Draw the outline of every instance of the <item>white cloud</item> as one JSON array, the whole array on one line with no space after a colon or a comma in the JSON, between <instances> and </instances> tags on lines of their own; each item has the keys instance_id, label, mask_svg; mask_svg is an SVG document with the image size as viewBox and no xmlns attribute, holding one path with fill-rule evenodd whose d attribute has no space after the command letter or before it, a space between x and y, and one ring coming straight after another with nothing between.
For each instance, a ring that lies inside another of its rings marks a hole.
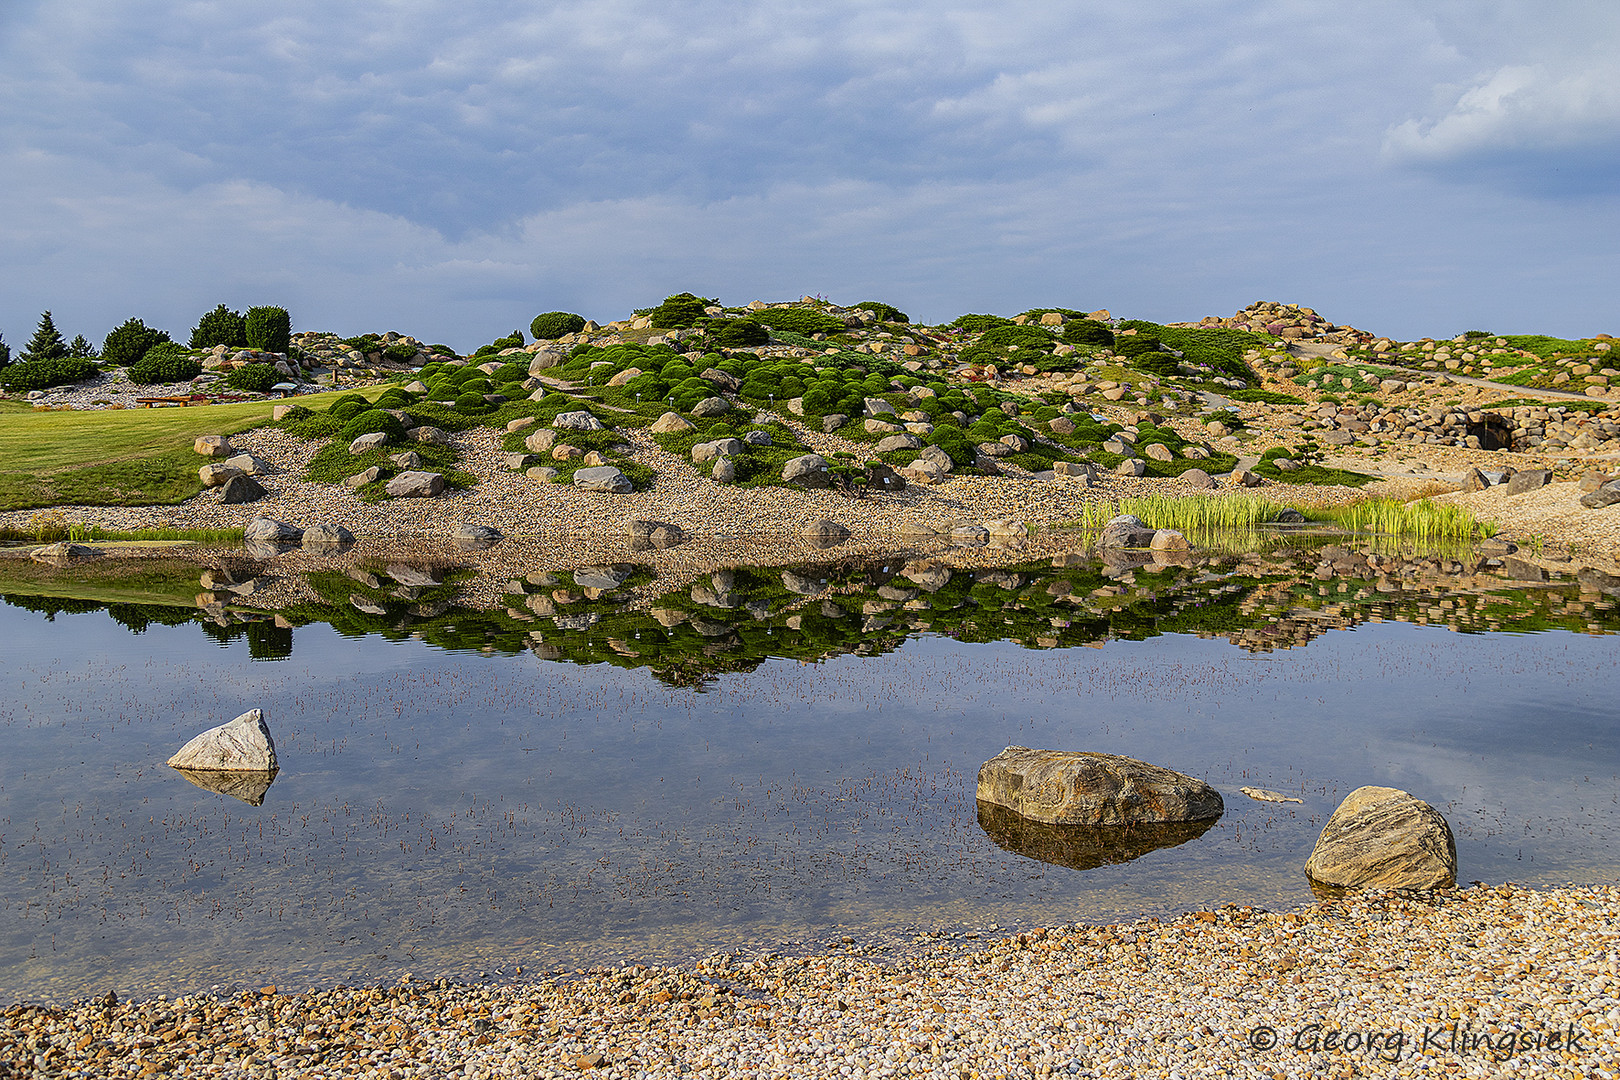
<instances>
[{"instance_id":1,"label":"white cloud","mask_svg":"<svg viewBox=\"0 0 1620 1080\"><path fill-rule=\"evenodd\" d=\"M1454 105L1436 121L1410 120L1391 128L1384 142L1385 153L1401 161L1442 162L1504 154L1539 153L1620 148L1620 59L1608 56L1573 71L1558 71L1542 65L1510 65L1497 69L1484 81L1461 94Z\"/></svg>"}]
</instances>

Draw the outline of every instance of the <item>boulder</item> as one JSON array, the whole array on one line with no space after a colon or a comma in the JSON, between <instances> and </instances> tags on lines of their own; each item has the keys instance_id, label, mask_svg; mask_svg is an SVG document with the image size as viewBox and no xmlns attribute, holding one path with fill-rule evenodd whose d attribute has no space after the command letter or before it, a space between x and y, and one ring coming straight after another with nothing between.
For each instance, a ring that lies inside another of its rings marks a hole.
<instances>
[{"instance_id":1,"label":"boulder","mask_svg":"<svg viewBox=\"0 0 1620 1080\"><path fill-rule=\"evenodd\" d=\"M30 553L30 558L43 562L61 563L77 559L87 558L104 554L100 549L65 541L42 546Z\"/></svg>"},{"instance_id":2,"label":"boulder","mask_svg":"<svg viewBox=\"0 0 1620 1080\"><path fill-rule=\"evenodd\" d=\"M1160 443L1149 443L1143 449L1143 453L1149 458L1162 462L1168 462L1173 460L1175 454L1167 447Z\"/></svg>"},{"instance_id":3,"label":"boulder","mask_svg":"<svg viewBox=\"0 0 1620 1080\"><path fill-rule=\"evenodd\" d=\"M907 482L896 470L881 462L875 462L868 465L867 470L868 489L873 491L894 492L904 490Z\"/></svg>"},{"instance_id":4,"label":"boulder","mask_svg":"<svg viewBox=\"0 0 1620 1080\"><path fill-rule=\"evenodd\" d=\"M675 412L664 412L650 427L650 431L657 434L680 434L692 431L696 426Z\"/></svg>"},{"instance_id":5,"label":"boulder","mask_svg":"<svg viewBox=\"0 0 1620 1080\"><path fill-rule=\"evenodd\" d=\"M813 453L791 459L783 465L782 479L786 482L792 482L808 488L825 488L828 482L827 463L821 456Z\"/></svg>"},{"instance_id":6,"label":"boulder","mask_svg":"<svg viewBox=\"0 0 1620 1080\"><path fill-rule=\"evenodd\" d=\"M536 376L542 372L556 367L566 360L566 354L560 351L552 349L543 349L532 354L528 369L530 376Z\"/></svg>"},{"instance_id":7,"label":"boulder","mask_svg":"<svg viewBox=\"0 0 1620 1080\"><path fill-rule=\"evenodd\" d=\"M880 398L866 397L863 403L865 417L875 418L894 415L895 411L893 406L888 402Z\"/></svg>"},{"instance_id":8,"label":"boulder","mask_svg":"<svg viewBox=\"0 0 1620 1080\"><path fill-rule=\"evenodd\" d=\"M838 523L827 519L819 519L807 525L801 533L804 539L819 547L829 547L841 543L850 537L849 529Z\"/></svg>"},{"instance_id":9,"label":"boulder","mask_svg":"<svg viewBox=\"0 0 1620 1080\"><path fill-rule=\"evenodd\" d=\"M1227 476L1226 487L1252 487L1259 486L1263 478L1251 471L1242 469L1235 469Z\"/></svg>"},{"instance_id":10,"label":"boulder","mask_svg":"<svg viewBox=\"0 0 1620 1080\"><path fill-rule=\"evenodd\" d=\"M304 529L300 544L307 549L334 549L355 543L355 536L342 525L319 523Z\"/></svg>"},{"instance_id":11,"label":"boulder","mask_svg":"<svg viewBox=\"0 0 1620 1080\"><path fill-rule=\"evenodd\" d=\"M412 470L419 469L423 466L424 462L420 455L413 451L406 451L389 456L389 461L397 468L401 470Z\"/></svg>"},{"instance_id":12,"label":"boulder","mask_svg":"<svg viewBox=\"0 0 1620 1080\"><path fill-rule=\"evenodd\" d=\"M1506 494L1515 495L1535 490L1546 485L1551 482L1552 475L1550 470L1540 469L1527 469L1516 473L1507 481Z\"/></svg>"},{"instance_id":13,"label":"boulder","mask_svg":"<svg viewBox=\"0 0 1620 1080\"><path fill-rule=\"evenodd\" d=\"M702 399L690 410L693 416L703 418L713 417L722 415L731 410L731 404L722 397L715 396Z\"/></svg>"},{"instance_id":14,"label":"boulder","mask_svg":"<svg viewBox=\"0 0 1620 1080\"><path fill-rule=\"evenodd\" d=\"M553 421L554 427L564 430L591 431L605 430L603 423L587 410L579 410L558 414Z\"/></svg>"},{"instance_id":15,"label":"boulder","mask_svg":"<svg viewBox=\"0 0 1620 1080\"><path fill-rule=\"evenodd\" d=\"M254 476L265 475L273 470L269 463L249 453L240 453L227 458L224 463L227 467L234 468L247 475Z\"/></svg>"},{"instance_id":16,"label":"boulder","mask_svg":"<svg viewBox=\"0 0 1620 1080\"><path fill-rule=\"evenodd\" d=\"M408 430L407 435L412 441L429 445L450 446L451 442L447 433L436 427L425 425Z\"/></svg>"},{"instance_id":17,"label":"boulder","mask_svg":"<svg viewBox=\"0 0 1620 1080\"><path fill-rule=\"evenodd\" d=\"M302 534L301 529L276 520L263 517L256 517L249 522L244 531L244 540L252 542L285 543L294 543L300 541Z\"/></svg>"},{"instance_id":18,"label":"boulder","mask_svg":"<svg viewBox=\"0 0 1620 1080\"><path fill-rule=\"evenodd\" d=\"M579 490L619 494L627 493L633 490L633 482L617 468L612 466L582 467L573 474L573 485Z\"/></svg>"},{"instance_id":19,"label":"boulder","mask_svg":"<svg viewBox=\"0 0 1620 1080\"><path fill-rule=\"evenodd\" d=\"M730 457L721 457L715 461L711 471L711 478L718 483L733 483L736 479L736 465Z\"/></svg>"},{"instance_id":20,"label":"boulder","mask_svg":"<svg viewBox=\"0 0 1620 1080\"><path fill-rule=\"evenodd\" d=\"M235 473L221 487L220 500L222 504L243 504L258 501L266 496L267 491L257 480L241 473Z\"/></svg>"},{"instance_id":21,"label":"boulder","mask_svg":"<svg viewBox=\"0 0 1620 1080\"><path fill-rule=\"evenodd\" d=\"M741 441L748 446L769 447L773 445L772 435L767 431L761 430L751 430L744 433Z\"/></svg>"},{"instance_id":22,"label":"boulder","mask_svg":"<svg viewBox=\"0 0 1620 1080\"><path fill-rule=\"evenodd\" d=\"M557 442L557 432L552 428L541 428L529 434L524 441L525 448L532 453L541 454L549 453Z\"/></svg>"},{"instance_id":23,"label":"boulder","mask_svg":"<svg viewBox=\"0 0 1620 1080\"><path fill-rule=\"evenodd\" d=\"M167 763L172 767L201 772L207 771L276 772L278 767L274 744L261 710L252 709L229 722L203 732L184 745Z\"/></svg>"},{"instance_id":24,"label":"boulder","mask_svg":"<svg viewBox=\"0 0 1620 1080\"><path fill-rule=\"evenodd\" d=\"M714 461L722 457L733 457L743 452L743 443L737 438L725 438L712 441L695 444L691 451L691 458L694 464L703 464Z\"/></svg>"},{"instance_id":25,"label":"boulder","mask_svg":"<svg viewBox=\"0 0 1620 1080\"><path fill-rule=\"evenodd\" d=\"M952 471L954 464L948 453L937 445L930 445L923 448L914 464L927 461L936 466L941 473L948 474Z\"/></svg>"},{"instance_id":26,"label":"boulder","mask_svg":"<svg viewBox=\"0 0 1620 1080\"><path fill-rule=\"evenodd\" d=\"M923 446L922 440L913 434L891 434L878 442L875 449L877 453L885 453L898 450L919 449Z\"/></svg>"},{"instance_id":27,"label":"boulder","mask_svg":"<svg viewBox=\"0 0 1620 1080\"><path fill-rule=\"evenodd\" d=\"M225 436L219 435L204 435L196 438L194 442L194 451L202 456L221 459L229 457L234 452Z\"/></svg>"},{"instance_id":28,"label":"boulder","mask_svg":"<svg viewBox=\"0 0 1620 1080\"><path fill-rule=\"evenodd\" d=\"M536 466L525 469L525 476L534 480L546 482L555 481L559 475L559 469L547 466Z\"/></svg>"},{"instance_id":29,"label":"boulder","mask_svg":"<svg viewBox=\"0 0 1620 1080\"><path fill-rule=\"evenodd\" d=\"M1620 481L1610 481L1601 487L1580 497L1581 506L1591 509L1603 509L1620 503Z\"/></svg>"},{"instance_id":30,"label":"boulder","mask_svg":"<svg viewBox=\"0 0 1620 1080\"><path fill-rule=\"evenodd\" d=\"M1092 825L1209 821L1219 818L1225 809L1221 795L1205 782L1147 762L1112 754L1034 749L1012 745L980 767L977 783L977 800L1006 808L1028 818L1051 824Z\"/></svg>"},{"instance_id":31,"label":"boulder","mask_svg":"<svg viewBox=\"0 0 1620 1080\"><path fill-rule=\"evenodd\" d=\"M1454 836L1444 817L1429 804L1402 790L1367 785L1349 793L1327 822L1304 869L1313 882L1346 888L1443 888L1455 885L1457 861Z\"/></svg>"},{"instance_id":32,"label":"boulder","mask_svg":"<svg viewBox=\"0 0 1620 1080\"><path fill-rule=\"evenodd\" d=\"M357 489L380 479L382 475L381 467L372 466L346 478L343 482L348 489Z\"/></svg>"},{"instance_id":33,"label":"boulder","mask_svg":"<svg viewBox=\"0 0 1620 1080\"><path fill-rule=\"evenodd\" d=\"M429 498L439 496L445 489L445 481L443 475L435 472L414 470L400 473L388 481L385 490L389 496L399 498Z\"/></svg>"},{"instance_id":34,"label":"boulder","mask_svg":"<svg viewBox=\"0 0 1620 1080\"><path fill-rule=\"evenodd\" d=\"M1172 529L1160 529L1155 531L1149 545L1150 549L1156 552L1165 552L1186 551L1190 550L1190 545L1182 532Z\"/></svg>"},{"instance_id":35,"label":"boulder","mask_svg":"<svg viewBox=\"0 0 1620 1080\"><path fill-rule=\"evenodd\" d=\"M536 464L541 460L537 455L525 452L513 452L504 455L505 466L509 471L520 472Z\"/></svg>"},{"instance_id":36,"label":"boulder","mask_svg":"<svg viewBox=\"0 0 1620 1080\"><path fill-rule=\"evenodd\" d=\"M371 450L377 449L387 444L389 438L385 433L377 432L359 436L350 443L348 448L350 455L359 455Z\"/></svg>"},{"instance_id":37,"label":"boulder","mask_svg":"<svg viewBox=\"0 0 1620 1080\"><path fill-rule=\"evenodd\" d=\"M1129 458L1117 465L1114 470L1116 474L1124 476L1140 477L1145 474L1145 463L1137 458Z\"/></svg>"},{"instance_id":38,"label":"boulder","mask_svg":"<svg viewBox=\"0 0 1620 1080\"><path fill-rule=\"evenodd\" d=\"M1192 468L1184 471L1180 474L1182 480L1196 490L1212 490L1216 488L1216 482L1206 471L1200 468Z\"/></svg>"},{"instance_id":39,"label":"boulder","mask_svg":"<svg viewBox=\"0 0 1620 1080\"><path fill-rule=\"evenodd\" d=\"M1133 515L1117 515L1105 525L1096 542L1097 548L1146 548L1151 545L1155 535L1155 530L1149 527L1139 518Z\"/></svg>"},{"instance_id":40,"label":"boulder","mask_svg":"<svg viewBox=\"0 0 1620 1080\"><path fill-rule=\"evenodd\" d=\"M208 463L199 468L199 479L205 488L221 487L233 477L244 475L241 471L230 466L220 463Z\"/></svg>"},{"instance_id":41,"label":"boulder","mask_svg":"<svg viewBox=\"0 0 1620 1080\"><path fill-rule=\"evenodd\" d=\"M1089 462L1054 461L1052 472L1057 476L1082 478L1088 481L1094 477L1095 469Z\"/></svg>"},{"instance_id":42,"label":"boulder","mask_svg":"<svg viewBox=\"0 0 1620 1080\"><path fill-rule=\"evenodd\" d=\"M506 428L507 433L515 433L532 426L538 422L536 417L529 416L515 418L507 423Z\"/></svg>"},{"instance_id":43,"label":"boulder","mask_svg":"<svg viewBox=\"0 0 1620 1080\"><path fill-rule=\"evenodd\" d=\"M630 519L626 524L626 530L630 538L638 540L652 540L661 533L670 547L685 540L685 533L678 525L646 519Z\"/></svg>"},{"instance_id":44,"label":"boulder","mask_svg":"<svg viewBox=\"0 0 1620 1080\"><path fill-rule=\"evenodd\" d=\"M1471 492L1483 490L1491 486L1489 481L1478 468L1470 468L1462 475L1462 487L1464 491Z\"/></svg>"},{"instance_id":45,"label":"boulder","mask_svg":"<svg viewBox=\"0 0 1620 1080\"><path fill-rule=\"evenodd\" d=\"M1073 420L1064 416L1058 416L1047 422L1048 430L1054 434L1065 436L1073 434L1077 427Z\"/></svg>"},{"instance_id":46,"label":"boulder","mask_svg":"<svg viewBox=\"0 0 1620 1080\"><path fill-rule=\"evenodd\" d=\"M822 420L822 428L825 433L833 433L843 426L847 422L849 418L846 414L838 413L825 414Z\"/></svg>"}]
</instances>

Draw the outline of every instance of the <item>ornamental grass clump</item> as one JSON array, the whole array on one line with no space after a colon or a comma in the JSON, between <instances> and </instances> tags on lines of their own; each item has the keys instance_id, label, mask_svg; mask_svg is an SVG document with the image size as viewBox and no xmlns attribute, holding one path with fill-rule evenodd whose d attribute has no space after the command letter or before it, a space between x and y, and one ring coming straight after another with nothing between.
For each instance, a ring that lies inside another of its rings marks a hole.
<instances>
[{"instance_id":1,"label":"ornamental grass clump","mask_svg":"<svg viewBox=\"0 0 1620 1080\"><path fill-rule=\"evenodd\" d=\"M1387 498L1376 498L1321 511L1319 516L1353 531L1424 541L1465 541L1495 535L1499 528L1494 523L1480 520L1467 508L1434 503L1427 499L1406 503Z\"/></svg>"}]
</instances>

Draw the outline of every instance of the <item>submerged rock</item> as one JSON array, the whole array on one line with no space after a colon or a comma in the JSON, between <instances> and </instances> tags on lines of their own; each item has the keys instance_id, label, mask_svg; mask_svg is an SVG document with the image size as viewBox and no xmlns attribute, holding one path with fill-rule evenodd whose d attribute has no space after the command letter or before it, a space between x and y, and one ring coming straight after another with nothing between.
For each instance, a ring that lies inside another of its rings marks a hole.
<instances>
[{"instance_id":1,"label":"submerged rock","mask_svg":"<svg viewBox=\"0 0 1620 1080\"><path fill-rule=\"evenodd\" d=\"M1010 746L980 768L977 783L977 799L1007 808L1032 819L1053 824L1118 825L1131 823L1208 821L1219 818L1225 809L1221 795L1204 781L1130 757L1101 753L1047 750Z\"/></svg>"},{"instance_id":2,"label":"submerged rock","mask_svg":"<svg viewBox=\"0 0 1620 1080\"><path fill-rule=\"evenodd\" d=\"M174 768L202 772L232 771L237 772L277 772L278 766L273 740L260 709L252 709L227 723L205 731L188 742L167 763Z\"/></svg>"},{"instance_id":3,"label":"submerged rock","mask_svg":"<svg viewBox=\"0 0 1620 1080\"><path fill-rule=\"evenodd\" d=\"M1331 816L1304 868L1313 882L1345 888L1443 888L1455 885L1457 861L1454 836L1444 817L1428 803L1403 790L1367 785L1350 793Z\"/></svg>"}]
</instances>

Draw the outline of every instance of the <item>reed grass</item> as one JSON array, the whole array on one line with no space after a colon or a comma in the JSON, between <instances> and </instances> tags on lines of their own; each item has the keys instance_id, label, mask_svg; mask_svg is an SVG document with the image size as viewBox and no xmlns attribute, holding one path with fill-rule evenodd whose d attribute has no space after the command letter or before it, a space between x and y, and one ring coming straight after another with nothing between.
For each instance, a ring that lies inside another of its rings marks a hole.
<instances>
[{"instance_id":1,"label":"reed grass","mask_svg":"<svg viewBox=\"0 0 1620 1080\"><path fill-rule=\"evenodd\" d=\"M1425 498L1409 503L1387 498L1375 498L1342 506L1320 509L1311 515L1314 519L1332 522L1352 531L1428 541L1465 541L1495 535L1499 528L1494 523L1481 520L1464 507L1437 504Z\"/></svg>"},{"instance_id":2,"label":"reed grass","mask_svg":"<svg viewBox=\"0 0 1620 1080\"><path fill-rule=\"evenodd\" d=\"M1269 499L1252 495L1210 496L1178 496L1148 495L1089 503L1075 525L1087 529L1101 529L1113 517L1120 514L1132 514L1151 527L1200 532L1223 530L1247 530L1274 520L1285 507Z\"/></svg>"},{"instance_id":3,"label":"reed grass","mask_svg":"<svg viewBox=\"0 0 1620 1080\"><path fill-rule=\"evenodd\" d=\"M59 511L53 510L33 515L27 525L0 527L0 543L48 543L67 541L80 543L99 542L159 542L182 541L211 545L234 545L243 542L244 528L189 529L168 527L128 530L106 529L99 526L69 520Z\"/></svg>"},{"instance_id":4,"label":"reed grass","mask_svg":"<svg viewBox=\"0 0 1620 1080\"><path fill-rule=\"evenodd\" d=\"M1092 502L1072 525L1086 530L1100 530L1117 514L1132 514L1152 528L1169 528L1197 534L1253 530L1277 519L1286 506L1262 496L1237 494L1224 496L1178 496L1150 495ZM1436 504L1425 498L1408 504L1390 498L1373 498L1338 507L1313 508L1300 511L1311 521L1335 525L1350 531L1428 542L1465 542L1494 535L1499 529L1494 523L1482 521L1464 507Z\"/></svg>"}]
</instances>

